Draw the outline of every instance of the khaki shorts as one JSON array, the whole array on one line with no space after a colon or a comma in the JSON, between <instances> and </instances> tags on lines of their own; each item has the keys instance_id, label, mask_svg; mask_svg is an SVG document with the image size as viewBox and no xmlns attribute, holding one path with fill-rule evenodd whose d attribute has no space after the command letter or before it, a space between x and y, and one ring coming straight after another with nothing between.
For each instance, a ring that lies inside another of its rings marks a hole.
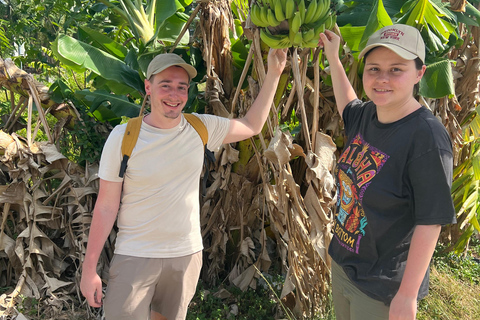
<instances>
[{"instance_id":1,"label":"khaki shorts","mask_svg":"<svg viewBox=\"0 0 480 320\"><path fill-rule=\"evenodd\" d=\"M105 315L107 320L145 320L150 319L151 310L160 313L169 320L185 320L189 304L195 293L202 265L202 250L192 255L175 258L143 258L120 255L114 255L110 265L110 275L104 302Z\"/></svg>"},{"instance_id":2,"label":"khaki shorts","mask_svg":"<svg viewBox=\"0 0 480 320\"><path fill-rule=\"evenodd\" d=\"M340 266L332 260L332 293L336 319L339 320L389 320L389 307L382 302L371 298L358 289L348 277Z\"/></svg>"}]
</instances>

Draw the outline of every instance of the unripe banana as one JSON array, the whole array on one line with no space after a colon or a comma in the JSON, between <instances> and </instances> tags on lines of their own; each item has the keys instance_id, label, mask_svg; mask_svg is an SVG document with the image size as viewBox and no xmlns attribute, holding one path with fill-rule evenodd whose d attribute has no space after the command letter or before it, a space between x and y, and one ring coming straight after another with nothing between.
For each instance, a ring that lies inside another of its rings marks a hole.
<instances>
[{"instance_id":1,"label":"unripe banana","mask_svg":"<svg viewBox=\"0 0 480 320\"><path fill-rule=\"evenodd\" d=\"M294 32L291 28L289 31L289 41L293 44L296 33L300 31L299 30L295 31Z\"/></svg>"},{"instance_id":2,"label":"unripe banana","mask_svg":"<svg viewBox=\"0 0 480 320\"><path fill-rule=\"evenodd\" d=\"M284 12L282 6L282 2L279 0L277 0L275 4L275 18L280 22L286 19L285 18Z\"/></svg>"},{"instance_id":3,"label":"unripe banana","mask_svg":"<svg viewBox=\"0 0 480 320\"><path fill-rule=\"evenodd\" d=\"M262 21L267 25L268 25L268 13L267 8L266 6L262 6L261 8L260 6L260 16Z\"/></svg>"},{"instance_id":4,"label":"unripe banana","mask_svg":"<svg viewBox=\"0 0 480 320\"><path fill-rule=\"evenodd\" d=\"M254 4L255 5L252 5L250 12L250 17L252 22L258 27L265 27L267 26L263 20L262 20L260 11L261 11L260 7L258 5Z\"/></svg>"},{"instance_id":5,"label":"unripe banana","mask_svg":"<svg viewBox=\"0 0 480 320\"><path fill-rule=\"evenodd\" d=\"M325 29L332 30L334 27L336 23L336 15L335 13L331 13L329 17L325 23Z\"/></svg>"},{"instance_id":6,"label":"unripe banana","mask_svg":"<svg viewBox=\"0 0 480 320\"><path fill-rule=\"evenodd\" d=\"M275 7L276 3L278 0L269 0L268 3L269 1L269 5L272 10L273 11Z\"/></svg>"},{"instance_id":7,"label":"unripe banana","mask_svg":"<svg viewBox=\"0 0 480 320\"><path fill-rule=\"evenodd\" d=\"M267 12L267 20L270 26L275 27L279 25L281 23L275 17L275 16L274 12L270 9L268 9Z\"/></svg>"},{"instance_id":8,"label":"unripe banana","mask_svg":"<svg viewBox=\"0 0 480 320\"><path fill-rule=\"evenodd\" d=\"M314 28L314 33L315 35L319 35L319 34L324 32L325 30L325 25L326 24L322 23L321 24Z\"/></svg>"},{"instance_id":9,"label":"unripe banana","mask_svg":"<svg viewBox=\"0 0 480 320\"><path fill-rule=\"evenodd\" d=\"M288 48L292 46L292 45L289 39L288 35L282 35L281 37L282 39L280 43L283 49L284 48Z\"/></svg>"},{"instance_id":10,"label":"unripe banana","mask_svg":"<svg viewBox=\"0 0 480 320\"><path fill-rule=\"evenodd\" d=\"M303 31L302 34L302 38L303 42L308 42L314 38L315 36L315 31L314 29L310 29L307 31Z\"/></svg>"},{"instance_id":11,"label":"unripe banana","mask_svg":"<svg viewBox=\"0 0 480 320\"><path fill-rule=\"evenodd\" d=\"M315 29L319 27L324 25L329 18L329 15L326 15L321 18L322 19L315 20L306 26L309 28L313 28Z\"/></svg>"},{"instance_id":12,"label":"unripe banana","mask_svg":"<svg viewBox=\"0 0 480 320\"><path fill-rule=\"evenodd\" d=\"M292 44L295 46L301 46L302 44L303 39L302 34L303 33L299 31L295 34L294 39L294 40Z\"/></svg>"},{"instance_id":13,"label":"unripe banana","mask_svg":"<svg viewBox=\"0 0 480 320\"><path fill-rule=\"evenodd\" d=\"M330 8L330 0L318 0L316 11L316 12L312 21L314 23L319 20L326 16Z\"/></svg>"},{"instance_id":14,"label":"unripe banana","mask_svg":"<svg viewBox=\"0 0 480 320\"><path fill-rule=\"evenodd\" d=\"M298 11L300 14L301 19L302 23L301 23L302 25L305 20L305 16L306 14L305 9L306 11L305 2L304 0L300 0L299 4L298 5Z\"/></svg>"},{"instance_id":15,"label":"unripe banana","mask_svg":"<svg viewBox=\"0 0 480 320\"><path fill-rule=\"evenodd\" d=\"M316 38L315 38L311 39L311 40L307 42L308 41L303 41L302 43L302 47L307 48L314 48L318 47L318 39Z\"/></svg>"},{"instance_id":16,"label":"unripe banana","mask_svg":"<svg viewBox=\"0 0 480 320\"><path fill-rule=\"evenodd\" d=\"M316 0L312 0L309 5L306 12L304 23L307 24L311 22L312 22L316 12L317 6L317 0ZM322 1L320 0L318 0L318 1Z\"/></svg>"},{"instance_id":17,"label":"unripe banana","mask_svg":"<svg viewBox=\"0 0 480 320\"><path fill-rule=\"evenodd\" d=\"M286 0L285 9L285 15L286 19L289 19L293 17L295 10L295 1L293 0Z\"/></svg>"},{"instance_id":18,"label":"unripe banana","mask_svg":"<svg viewBox=\"0 0 480 320\"><path fill-rule=\"evenodd\" d=\"M297 10L297 12L295 12L293 17L291 21L293 21L292 22L289 27L290 30L294 32L298 32L299 29L302 24L302 20L300 16L300 14Z\"/></svg>"}]
</instances>

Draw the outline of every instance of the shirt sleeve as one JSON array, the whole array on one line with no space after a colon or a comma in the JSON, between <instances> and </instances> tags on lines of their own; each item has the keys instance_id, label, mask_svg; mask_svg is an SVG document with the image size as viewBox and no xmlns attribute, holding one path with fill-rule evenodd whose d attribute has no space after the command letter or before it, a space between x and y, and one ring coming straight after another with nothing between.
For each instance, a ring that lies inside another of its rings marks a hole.
<instances>
[{"instance_id":1,"label":"shirt sleeve","mask_svg":"<svg viewBox=\"0 0 480 320\"><path fill-rule=\"evenodd\" d=\"M207 148L212 151L216 150L222 145L225 138L228 133L230 125L230 119L213 115L205 114L194 114L199 117L205 125L207 129L208 133L208 139Z\"/></svg>"},{"instance_id":2,"label":"shirt sleeve","mask_svg":"<svg viewBox=\"0 0 480 320\"><path fill-rule=\"evenodd\" d=\"M343 112L342 117L344 123L346 136L347 135L348 137L351 133L351 131L357 121L360 121L361 115L364 110L363 105L364 107L365 103L358 99L355 99L348 103Z\"/></svg>"},{"instance_id":3,"label":"shirt sleeve","mask_svg":"<svg viewBox=\"0 0 480 320\"><path fill-rule=\"evenodd\" d=\"M452 152L446 148L436 148L428 150L422 155L411 161L408 165L408 174L413 192L415 225L428 225L439 224L444 225L456 222L455 211L451 195L451 188L453 169L453 159Z\"/></svg>"},{"instance_id":4,"label":"shirt sleeve","mask_svg":"<svg viewBox=\"0 0 480 320\"><path fill-rule=\"evenodd\" d=\"M124 133L126 128L126 124L117 126L112 130L103 148L99 166L98 176L102 179L107 181L116 182L122 182L123 178L119 177L120 165L122 160L121 147L122 142Z\"/></svg>"}]
</instances>

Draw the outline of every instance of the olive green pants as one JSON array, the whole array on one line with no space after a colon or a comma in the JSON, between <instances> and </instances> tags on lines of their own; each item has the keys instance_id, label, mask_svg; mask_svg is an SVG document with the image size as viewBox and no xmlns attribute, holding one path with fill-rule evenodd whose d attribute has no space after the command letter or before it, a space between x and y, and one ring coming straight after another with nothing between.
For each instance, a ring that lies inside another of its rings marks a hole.
<instances>
[{"instance_id":1,"label":"olive green pants","mask_svg":"<svg viewBox=\"0 0 480 320\"><path fill-rule=\"evenodd\" d=\"M389 307L382 302L369 297L358 289L351 281L340 266L332 261L332 292L335 311L336 316L336 320L388 320L389 316Z\"/></svg>"}]
</instances>

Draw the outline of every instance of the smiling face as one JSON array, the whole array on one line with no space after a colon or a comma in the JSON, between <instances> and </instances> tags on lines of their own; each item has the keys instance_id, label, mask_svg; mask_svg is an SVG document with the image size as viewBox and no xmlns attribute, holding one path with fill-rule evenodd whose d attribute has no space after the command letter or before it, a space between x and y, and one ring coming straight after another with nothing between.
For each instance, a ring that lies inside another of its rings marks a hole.
<instances>
[{"instance_id":1,"label":"smiling face","mask_svg":"<svg viewBox=\"0 0 480 320\"><path fill-rule=\"evenodd\" d=\"M179 117L188 99L189 77L186 71L182 67L172 66L157 74L152 76L150 80L145 80L145 89L147 94L150 95L152 115L157 127L168 128L175 127L180 121Z\"/></svg>"},{"instance_id":2,"label":"smiling face","mask_svg":"<svg viewBox=\"0 0 480 320\"><path fill-rule=\"evenodd\" d=\"M388 48L382 47L377 47L368 54L365 60L365 66L363 76L363 83L365 92L370 99L376 104L378 111L382 110L402 114L406 112L408 113L413 112L412 108L419 107L419 105L413 97L413 89L415 84L419 82L423 75L426 67L424 65L420 71L416 68L414 60L408 60L404 59Z\"/></svg>"}]
</instances>

